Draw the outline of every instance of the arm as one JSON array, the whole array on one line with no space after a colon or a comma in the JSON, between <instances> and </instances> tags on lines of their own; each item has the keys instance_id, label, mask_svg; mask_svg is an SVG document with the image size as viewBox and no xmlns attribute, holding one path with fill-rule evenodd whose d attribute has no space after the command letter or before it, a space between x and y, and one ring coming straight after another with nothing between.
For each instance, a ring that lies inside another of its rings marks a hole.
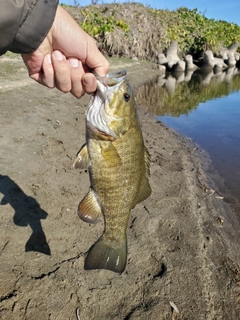
<instances>
[{"instance_id":1,"label":"arm","mask_svg":"<svg viewBox=\"0 0 240 320\"><path fill-rule=\"evenodd\" d=\"M1 0L0 21L0 54L4 54L8 50L17 53L30 53L37 49L44 39L51 28L55 15L58 3L58 0L51 0L47 1L39 0Z\"/></svg>"},{"instance_id":2,"label":"arm","mask_svg":"<svg viewBox=\"0 0 240 320\"><path fill-rule=\"evenodd\" d=\"M0 55L8 50L22 54L22 57L28 69L30 77L36 81L50 88L56 87L63 92L70 92L79 99L85 92L90 93L96 91L96 77L89 71L93 70L101 76L105 76L109 67L109 63L99 51L95 42L90 36L85 33L68 13L64 9L57 5L57 0L1 0L0 23Z\"/></svg>"},{"instance_id":3,"label":"arm","mask_svg":"<svg viewBox=\"0 0 240 320\"><path fill-rule=\"evenodd\" d=\"M90 93L95 91L97 86L95 77L90 71L94 70L99 75L104 77L108 71L109 66L108 62L98 49L94 39L84 32L69 14L60 6L58 6L53 24L47 36L37 50L31 54L23 54L23 59L28 68L30 77L36 81L50 88L56 87L63 92L70 92L75 96L79 98L84 95L85 92Z\"/></svg>"}]
</instances>

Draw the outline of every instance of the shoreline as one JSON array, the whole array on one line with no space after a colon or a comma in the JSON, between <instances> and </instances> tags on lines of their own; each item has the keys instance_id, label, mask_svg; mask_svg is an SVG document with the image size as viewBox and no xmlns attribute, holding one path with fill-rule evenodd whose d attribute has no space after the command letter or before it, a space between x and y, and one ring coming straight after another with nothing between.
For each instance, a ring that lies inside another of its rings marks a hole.
<instances>
[{"instance_id":1,"label":"shoreline","mask_svg":"<svg viewBox=\"0 0 240 320\"><path fill-rule=\"evenodd\" d=\"M211 178L201 163L207 164L205 152L195 146L192 141L160 123L140 107L139 116L145 142L151 156L151 196L132 210L128 230L128 260L126 270L120 275L104 270L85 271L83 267L86 252L102 233L104 224L90 225L79 220L76 213L78 204L89 189L88 173L74 170L72 166L76 153L85 141L84 118L89 96L78 100L69 94L65 95L56 90L49 90L33 82L29 85L12 87L1 91L0 135L2 151L0 165L0 199L1 203L0 246L1 263L0 278L0 294L1 298L0 315L3 320L19 319L40 320L49 318L49 313L55 319L75 319L77 314L85 320L100 319L161 319L223 319L227 318L238 319L240 311L239 299L240 295L240 233L239 222L230 207L214 193ZM112 70L127 69L130 82L134 88L159 72L152 63L125 59L111 59ZM3 79L6 85L25 81L26 76L20 64L14 66L14 73Z\"/></svg>"},{"instance_id":2,"label":"shoreline","mask_svg":"<svg viewBox=\"0 0 240 320\"><path fill-rule=\"evenodd\" d=\"M175 133L181 136L186 138L186 140L194 146L192 147L201 150L198 157L202 158L202 166L208 175L209 176L208 181L210 189L211 187L211 192L217 192L217 197L223 199L237 215L240 222L240 203L238 198L234 196L229 192L229 188L224 179L218 172L213 163L211 157L206 150L205 150L195 142L193 142L191 138L171 128ZM162 76L162 71L160 70L156 71L156 67L153 63L152 66L153 76L149 77L145 74L144 75L145 81L143 82L139 81L139 79L133 79L134 84L135 88L145 84L145 83L149 83L158 76ZM149 108L144 106L140 99L137 103L143 110L149 112ZM148 114L153 117L153 121L156 121L157 116L151 113ZM168 127L165 123L164 126ZM152 107L151 110L155 110ZM137 85L135 84L137 80Z\"/></svg>"}]
</instances>

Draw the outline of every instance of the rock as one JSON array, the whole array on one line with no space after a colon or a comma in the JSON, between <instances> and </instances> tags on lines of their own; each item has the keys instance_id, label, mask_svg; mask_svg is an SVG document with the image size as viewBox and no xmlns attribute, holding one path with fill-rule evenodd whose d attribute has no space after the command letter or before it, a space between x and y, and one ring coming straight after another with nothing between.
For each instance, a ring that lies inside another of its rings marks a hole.
<instances>
[{"instance_id":1,"label":"rock","mask_svg":"<svg viewBox=\"0 0 240 320\"><path fill-rule=\"evenodd\" d=\"M228 48L222 48L220 51L220 56L225 60L227 60L228 56L228 53L235 53L239 45L238 42L236 42L232 43Z\"/></svg>"},{"instance_id":2,"label":"rock","mask_svg":"<svg viewBox=\"0 0 240 320\"><path fill-rule=\"evenodd\" d=\"M227 49L229 52L236 52L237 48L238 50L239 43L237 42L232 43Z\"/></svg>"},{"instance_id":3,"label":"rock","mask_svg":"<svg viewBox=\"0 0 240 320\"><path fill-rule=\"evenodd\" d=\"M158 67L160 72L162 73L160 74L165 74L166 72L166 66L160 64Z\"/></svg>"},{"instance_id":4,"label":"rock","mask_svg":"<svg viewBox=\"0 0 240 320\"><path fill-rule=\"evenodd\" d=\"M235 52L234 54L236 61L239 61L240 59L240 53L239 52Z\"/></svg>"},{"instance_id":5,"label":"rock","mask_svg":"<svg viewBox=\"0 0 240 320\"><path fill-rule=\"evenodd\" d=\"M191 71L193 71L199 68L193 63L193 59L191 55L190 56L189 54L185 56L186 68L186 70Z\"/></svg>"},{"instance_id":6,"label":"rock","mask_svg":"<svg viewBox=\"0 0 240 320\"><path fill-rule=\"evenodd\" d=\"M181 59L178 56L177 52L178 48L178 44L177 41L172 41L168 49L167 50L166 56L167 60L167 62L169 69L173 69L171 68Z\"/></svg>"},{"instance_id":7,"label":"rock","mask_svg":"<svg viewBox=\"0 0 240 320\"><path fill-rule=\"evenodd\" d=\"M234 67L236 65L236 61L234 52L229 52L227 55L228 58L226 62L229 68L230 67Z\"/></svg>"},{"instance_id":8,"label":"rock","mask_svg":"<svg viewBox=\"0 0 240 320\"><path fill-rule=\"evenodd\" d=\"M220 51L220 55L222 58L226 63L229 67L232 67L236 65L236 61L240 60L239 59L239 55L236 51L239 45L239 43L238 42L234 42L227 48L222 48Z\"/></svg>"},{"instance_id":9,"label":"rock","mask_svg":"<svg viewBox=\"0 0 240 320\"><path fill-rule=\"evenodd\" d=\"M223 59L214 57L212 51L210 50L208 50L204 52L203 63L201 67L207 69L213 69L215 65L217 69L226 69L227 67L227 65L225 64Z\"/></svg>"},{"instance_id":10,"label":"rock","mask_svg":"<svg viewBox=\"0 0 240 320\"><path fill-rule=\"evenodd\" d=\"M224 59L214 57L214 61L216 66L221 69L222 67L222 70L226 69L228 66L226 64L223 60Z\"/></svg>"},{"instance_id":11,"label":"rock","mask_svg":"<svg viewBox=\"0 0 240 320\"><path fill-rule=\"evenodd\" d=\"M203 61L205 65L211 67L209 68L213 68L215 64L215 62L213 54L211 50L208 50L204 52Z\"/></svg>"},{"instance_id":12,"label":"rock","mask_svg":"<svg viewBox=\"0 0 240 320\"><path fill-rule=\"evenodd\" d=\"M173 66L172 71L177 72L184 72L186 68L186 62L182 60L180 60L174 65Z\"/></svg>"},{"instance_id":13,"label":"rock","mask_svg":"<svg viewBox=\"0 0 240 320\"><path fill-rule=\"evenodd\" d=\"M228 57L227 56L228 51L227 48L224 48L220 50L220 58L221 56L223 60L227 60Z\"/></svg>"},{"instance_id":14,"label":"rock","mask_svg":"<svg viewBox=\"0 0 240 320\"><path fill-rule=\"evenodd\" d=\"M160 65L164 65L167 64L168 61L166 57L163 53L160 53L158 56L158 62Z\"/></svg>"}]
</instances>

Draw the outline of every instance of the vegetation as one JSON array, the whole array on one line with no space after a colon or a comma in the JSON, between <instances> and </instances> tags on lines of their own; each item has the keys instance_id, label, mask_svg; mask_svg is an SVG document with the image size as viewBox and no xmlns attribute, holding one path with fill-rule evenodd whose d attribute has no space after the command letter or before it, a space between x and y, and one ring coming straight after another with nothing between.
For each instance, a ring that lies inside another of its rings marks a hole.
<instances>
[{"instance_id":1,"label":"vegetation","mask_svg":"<svg viewBox=\"0 0 240 320\"><path fill-rule=\"evenodd\" d=\"M122 20L116 20L114 16L114 12L111 13L111 15L105 17L101 16L98 12L94 12L90 11L87 9L83 9L79 12L84 16L84 21L80 23L80 25L86 32L92 36L97 40L104 40L105 36L110 32L113 32L115 28L119 28L125 31L126 33L128 30L128 25Z\"/></svg>"},{"instance_id":2,"label":"vegetation","mask_svg":"<svg viewBox=\"0 0 240 320\"><path fill-rule=\"evenodd\" d=\"M240 27L233 23L229 23L221 20L207 19L204 15L196 9L190 10L184 7L179 8L175 11L151 9L138 3L127 3L123 4L114 3L110 4L94 5L85 7L81 7L77 5L73 7L64 6L84 30L95 38L101 51L110 56L116 55L120 56L129 57L135 56L141 59L145 59L156 62L159 52L165 52L172 40L176 40L179 45L179 55L183 56L189 53L195 55L200 53L205 50L210 49L217 55L221 48L229 46L236 41L240 43Z\"/></svg>"},{"instance_id":3,"label":"vegetation","mask_svg":"<svg viewBox=\"0 0 240 320\"><path fill-rule=\"evenodd\" d=\"M169 12L164 14L164 11L159 10L158 14L161 16L161 21L164 21L164 16L168 17L165 22L167 27L167 35L170 40L175 40L178 42L183 54L195 54L208 49L213 50L217 55L221 47L227 47L235 41L240 42L240 27L233 23L228 23L224 21L217 21L213 19L207 19L202 13L197 11L197 9L190 10L184 7L182 7L175 11Z\"/></svg>"}]
</instances>

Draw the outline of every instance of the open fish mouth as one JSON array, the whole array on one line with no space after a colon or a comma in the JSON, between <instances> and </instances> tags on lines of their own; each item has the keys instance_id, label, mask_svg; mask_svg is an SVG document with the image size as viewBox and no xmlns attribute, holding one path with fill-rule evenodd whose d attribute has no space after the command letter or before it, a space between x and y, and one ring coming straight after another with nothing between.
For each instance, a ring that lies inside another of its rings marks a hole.
<instances>
[{"instance_id":1,"label":"open fish mouth","mask_svg":"<svg viewBox=\"0 0 240 320\"><path fill-rule=\"evenodd\" d=\"M101 77L95 74L97 81L97 88L96 92L92 95L89 106L86 112L86 117L87 121L91 123L91 125L101 132L102 132L115 138L117 138L116 134L113 130L109 128L109 124L113 121L119 120L121 119L106 111L107 107L113 98L114 93L118 90L121 85L126 79L126 69L114 74L109 74L105 77Z\"/></svg>"},{"instance_id":2,"label":"open fish mouth","mask_svg":"<svg viewBox=\"0 0 240 320\"><path fill-rule=\"evenodd\" d=\"M121 70L121 71L117 73L107 74L106 77L102 77L98 75L95 72L94 74L97 80L99 81L106 86L111 87L112 87L119 84L125 80L126 78L127 73L126 70Z\"/></svg>"}]
</instances>

